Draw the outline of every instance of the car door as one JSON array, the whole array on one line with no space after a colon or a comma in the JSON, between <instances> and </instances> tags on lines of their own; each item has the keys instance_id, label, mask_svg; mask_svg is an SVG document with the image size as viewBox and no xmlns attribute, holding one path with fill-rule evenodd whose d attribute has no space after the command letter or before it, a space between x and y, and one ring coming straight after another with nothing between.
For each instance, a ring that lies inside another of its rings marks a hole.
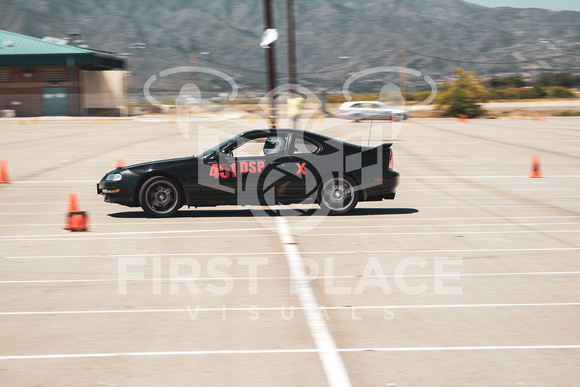
<instances>
[{"instance_id":1,"label":"car door","mask_svg":"<svg viewBox=\"0 0 580 387\"><path fill-rule=\"evenodd\" d=\"M196 184L192 184L190 189L197 187L201 193L201 200L207 203L226 204L237 204L237 199L235 187L236 183L235 176L232 172L232 162L228 159L228 155L221 150L217 150L198 161L197 168L197 173Z\"/></svg>"},{"instance_id":2,"label":"car door","mask_svg":"<svg viewBox=\"0 0 580 387\"><path fill-rule=\"evenodd\" d=\"M367 112L362 103L355 103L349 109L350 113L349 117L355 119L360 119L365 118L368 112Z\"/></svg>"},{"instance_id":3,"label":"car door","mask_svg":"<svg viewBox=\"0 0 580 387\"><path fill-rule=\"evenodd\" d=\"M287 169L289 168L286 151L289 138L288 133L278 132L264 132L263 134L249 138L243 138L228 152L227 161L229 176L223 183L235 190L238 204L266 204L273 205L279 202L285 194L284 186L288 184L289 176ZM283 145L275 150L267 149L268 140L274 138Z\"/></svg>"},{"instance_id":4,"label":"car door","mask_svg":"<svg viewBox=\"0 0 580 387\"><path fill-rule=\"evenodd\" d=\"M287 200L293 202L309 202L315 200L322 171L329 170L331 166L325 166L326 157L318 155L324 145L316 141L301 133L293 133L288 151L288 157L283 169L287 172L288 183L284 192L284 194Z\"/></svg>"},{"instance_id":5,"label":"car door","mask_svg":"<svg viewBox=\"0 0 580 387\"><path fill-rule=\"evenodd\" d=\"M375 103L372 104L372 105L375 112L374 118L377 119L391 119L392 117L392 113L391 109L387 106L383 104Z\"/></svg>"}]
</instances>

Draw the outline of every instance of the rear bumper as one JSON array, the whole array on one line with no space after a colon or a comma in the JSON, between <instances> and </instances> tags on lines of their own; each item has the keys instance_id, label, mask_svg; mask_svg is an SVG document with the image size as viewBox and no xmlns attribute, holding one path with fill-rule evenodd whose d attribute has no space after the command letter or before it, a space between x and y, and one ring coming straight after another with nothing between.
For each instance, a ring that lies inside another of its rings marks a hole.
<instances>
[{"instance_id":1,"label":"rear bumper","mask_svg":"<svg viewBox=\"0 0 580 387\"><path fill-rule=\"evenodd\" d=\"M377 179L376 183L366 187L363 191L360 201L379 201L385 199L394 199L396 194L396 189L399 184L400 178L399 173L393 171L389 171L389 175L381 180Z\"/></svg>"}]
</instances>

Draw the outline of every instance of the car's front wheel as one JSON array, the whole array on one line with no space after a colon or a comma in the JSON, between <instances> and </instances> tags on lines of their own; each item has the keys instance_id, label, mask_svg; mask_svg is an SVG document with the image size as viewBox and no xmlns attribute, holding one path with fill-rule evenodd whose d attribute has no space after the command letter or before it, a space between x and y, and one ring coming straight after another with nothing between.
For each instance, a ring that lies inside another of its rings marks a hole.
<instances>
[{"instance_id":1,"label":"car's front wheel","mask_svg":"<svg viewBox=\"0 0 580 387\"><path fill-rule=\"evenodd\" d=\"M354 122L359 122L363 119L363 115L359 113L357 113L353 115L352 114L351 118L353 121Z\"/></svg>"},{"instance_id":2,"label":"car's front wheel","mask_svg":"<svg viewBox=\"0 0 580 387\"><path fill-rule=\"evenodd\" d=\"M354 189L355 183L349 176L339 177L335 177L333 176L323 181L320 187L319 198L320 196L319 203L322 209L326 211L331 215L339 215L347 213L354 209L358 202L358 192Z\"/></svg>"},{"instance_id":3,"label":"car's front wheel","mask_svg":"<svg viewBox=\"0 0 580 387\"><path fill-rule=\"evenodd\" d=\"M153 217L168 217L173 215L178 211L182 204L182 200L180 191L177 185L170 179L160 176L153 177L146 181L141 188L139 196L140 205L147 215Z\"/></svg>"}]
</instances>

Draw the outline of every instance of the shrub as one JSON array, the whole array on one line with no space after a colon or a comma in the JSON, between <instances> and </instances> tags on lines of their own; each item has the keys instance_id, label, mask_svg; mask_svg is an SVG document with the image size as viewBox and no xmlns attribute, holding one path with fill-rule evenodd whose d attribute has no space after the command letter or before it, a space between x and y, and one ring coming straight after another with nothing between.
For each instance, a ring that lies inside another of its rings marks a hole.
<instances>
[{"instance_id":1,"label":"shrub","mask_svg":"<svg viewBox=\"0 0 580 387\"><path fill-rule=\"evenodd\" d=\"M577 111L567 110L565 111L557 112L554 114L555 116L566 117L580 116L580 111Z\"/></svg>"},{"instance_id":2,"label":"shrub","mask_svg":"<svg viewBox=\"0 0 580 387\"><path fill-rule=\"evenodd\" d=\"M480 103L485 102L487 98L487 92L483 84L483 80L475 78L474 72L467 72L462 69L458 68L455 71L456 78L453 83L444 85L442 91L438 96L437 100L438 104L438 109L443 110L445 116L450 116L455 117L461 115L466 115L470 117L476 117L482 115L484 111L481 107Z\"/></svg>"},{"instance_id":3,"label":"shrub","mask_svg":"<svg viewBox=\"0 0 580 387\"><path fill-rule=\"evenodd\" d=\"M573 98L574 94L568 89L564 87L558 86L556 86L551 88L549 92L550 96L557 98Z\"/></svg>"}]
</instances>

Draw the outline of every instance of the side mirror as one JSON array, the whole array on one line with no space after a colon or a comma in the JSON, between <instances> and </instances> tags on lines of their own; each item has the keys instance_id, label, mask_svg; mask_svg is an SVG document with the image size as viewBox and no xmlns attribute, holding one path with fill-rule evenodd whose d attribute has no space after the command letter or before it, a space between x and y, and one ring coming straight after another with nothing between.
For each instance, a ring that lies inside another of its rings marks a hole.
<instances>
[{"instance_id":1,"label":"side mirror","mask_svg":"<svg viewBox=\"0 0 580 387\"><path fill-rule=\"evenodd\" d=\"M205 157L204 156L203 162L207 164L220 162L219 161L219 160L223 160L230 155L222 150L224 149L220 149L216 151L211 153Z\"/></svg>"},{"instance_id":2,"label":"side mirror","mask_svg":"<svg viewBox=\"0 0 580 387\"><path fill-rule=\"evenodd\" d=\"M219 153L216 151L207 155L203 158L203 162L204 164L208 164L217 162L218 158L217 154Z\"/></svg>"},{"instance_id":3,"label":"side mirror","mask_svg":"<svg viewBox=\"0 0 580 387\"><path fill-rule=\"evenodd\" d=\"M218 159L218 161L221 160L226 160L224 159L229 158L233 157L233 154L231 152L227 152L223 150L225 149L221 149L219 150L218 150L216 155Z\"/></svg>"}]
</instances>

